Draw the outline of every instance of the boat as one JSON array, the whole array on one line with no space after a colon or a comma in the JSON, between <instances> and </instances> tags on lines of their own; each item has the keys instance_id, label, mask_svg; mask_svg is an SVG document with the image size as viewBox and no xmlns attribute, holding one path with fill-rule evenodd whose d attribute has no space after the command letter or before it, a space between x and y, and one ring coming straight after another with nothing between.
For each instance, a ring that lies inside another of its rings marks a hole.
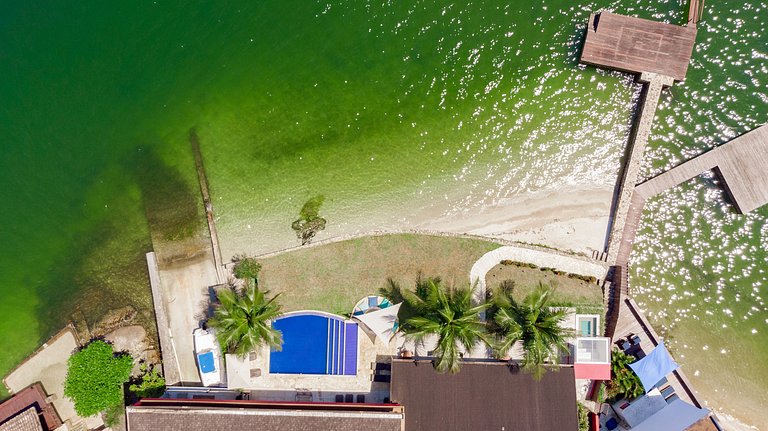
<instances>
[{"instance_id":1,"label":"boat","mask_svg":"<svg viewBox=\"0 0 768 431\"><path fill-rule=\"evenodd\" d=\"M203 386L216 386L222 384L222 357L219 345L214 333L210 330L199 328L193 331L196 358L200 376Z\"/></svg>"}]
</instances>

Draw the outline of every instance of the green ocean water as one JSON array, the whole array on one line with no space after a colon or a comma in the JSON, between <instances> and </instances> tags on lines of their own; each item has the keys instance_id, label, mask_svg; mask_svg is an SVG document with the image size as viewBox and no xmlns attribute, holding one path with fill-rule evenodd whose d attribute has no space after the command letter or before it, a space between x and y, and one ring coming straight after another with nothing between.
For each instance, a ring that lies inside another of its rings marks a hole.
<instances>
[{"instance_id":1,"label":"green ocean water","mask_svg":"<svg viewBox=\"0 0 768 431\"><path fill-rule=\"evenodd\" d=\"M613 186L626 137L636 90L629 77L576 65L587 14L602 8L675 23L684 21L685 7L672 3L546 1L534 4L493 1L384 3L335 1L189 2L157 0L118 4L50 2L0 3L0 193L4 225L0 232L0 371L5 372L75 314L93 322L114 305L132 304L151 319L143 254L152 248L150 232L167 240L182 239L202 224L188 134L195 128L205 158L224 255L261 252L298 245L290 226L304 200L319 193L327 196L322 214L330 221L323 238L367 229L405 227L425 212L447 213L480 211L518 193L570 186ZM766 239L764 210L746 219L711 210L715 185L703 181L686 192L687 200L665 198L644 218L643 255L635 256L640 271L632 280L661 322L666 311L696 303L691 296L672 306L666 299L678 289L696 291L703 279L665 276L666 268L696 268L710 284L727 276L710 270L719 262L728 262L741 246L750 263L735 261L729 270L735 274L752 265L749 277L728 276L734 292L711 309L730 308L735 314L746 304L760 309L745 323L732 318L735 335L712 329L698 332L699 321L677 327L697 334L690 343L700 349L714 338L766 352L763 300L749 294L758 282L756 296L763 292ZM760 38L765 29L765 3L722 2L708 6L688 80L665 95L654 132L647 174L766 121L765 47ZM672 220L714 220L741 235L727 244L697 235L697 248L713 254L704 266L693 255L677 254L662 268L653 261L673 246L686 247L685 239L662 234ZM768 389L768 366L754 361L756 388ZM722 51L739 61L722 61Z\"/></svg>"}]
</instances>

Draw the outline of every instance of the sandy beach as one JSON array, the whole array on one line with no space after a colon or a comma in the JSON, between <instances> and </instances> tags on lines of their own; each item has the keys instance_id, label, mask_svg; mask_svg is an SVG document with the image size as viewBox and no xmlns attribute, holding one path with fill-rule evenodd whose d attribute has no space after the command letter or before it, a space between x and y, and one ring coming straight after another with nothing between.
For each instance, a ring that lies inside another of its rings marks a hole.
<instances>
[{"instance_id":1,"label":"sandy beach","mask_svg":"<svg viewBox=\"0 0 768 431\"><path fill-rule=\"evenodd\" d=\"M438 215L415 223L414 227L420 229L457 233L465 233L547 246L570 251L581 252L591 256L593 250L602 251L605 243L613 191L612 187L582 189L574 188L528 193L504 200L498 205L447 217Z\"/></svg>"}]
</instances>

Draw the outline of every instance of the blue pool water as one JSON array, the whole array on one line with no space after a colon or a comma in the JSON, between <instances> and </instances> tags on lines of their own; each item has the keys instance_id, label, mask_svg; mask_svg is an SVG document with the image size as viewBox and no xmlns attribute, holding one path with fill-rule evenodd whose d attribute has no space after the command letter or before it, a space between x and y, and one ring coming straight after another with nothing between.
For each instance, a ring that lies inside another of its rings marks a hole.
<instances>
[{"instance_id":1,"label":"blue pool water","mask_svg":"<svg viewBox=\"0 0 768 431\"><path fill-rule=\"evenodd\" d=\"M203 373L209 373L215 371L214 358L213 353L209 351L198 355L198 361L201 369Z\"/></svg>"},{"instance_id":2,"label":"blue pool water","mask_svg":"<svg viewBox=\"0 0 768 431\"><path fill-rule=\"evenodd\" d=\"M357 324L348 322L341 319L319 314L298 314L277 319L272 326L283 333L283 345L281 351L272 351L270 355L270 373L299 374L322 374L355 375L357 367Z\"/></svg>"}]
</instances>

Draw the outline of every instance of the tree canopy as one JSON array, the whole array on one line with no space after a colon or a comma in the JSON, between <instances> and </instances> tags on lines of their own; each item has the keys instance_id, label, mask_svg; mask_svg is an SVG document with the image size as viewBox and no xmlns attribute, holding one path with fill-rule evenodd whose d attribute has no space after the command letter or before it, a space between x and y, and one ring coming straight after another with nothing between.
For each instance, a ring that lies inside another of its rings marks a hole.
<instances>
[{"instance_id":1,"label":"tree canopy","mask_svg":"<svg viewBox=\"0 0 768 431\"><path fill-rule=\"evenodd\" d=\"M233 267L233 274L237 279L254 281L257 279L261 269L261 264L254 258L243 255L238 255L233 257L234 266Z\"/></svg>"},{"instance_id":2,"label":"tree canopy","mask_svg":"<svg viewBox=\"0 0 768 431\"><path fill-rule=\"evenodd\" d=\"M261 291L255 281L246 283L243 289L239 290L233 287L221 288L216 293L219 302L215 307L214 316L208 320L208 325L214 329L218 340L227 353L232 353L244 358L249 353L265 345L275 349L280 349L282 345L282 333L271 326L271 321L277 318L281 313L281 306L276 300L280 295L268 298L268 291Z\"/></svg>"},{"instance_id":3,"label":"tree canopy","mask_svg":"<svg viewBox=\"0 0 768 431\"><path fill-rule=\"evenodd\" d=\"M545 364L559 364L560 353L567 352L566 338L570 335L569 331L560 325L567 313L565 309L559 309L552 307L550 303L553 289L540 284L537 289L526 296L522 302L517 302L511 293L511 289L499 289L492 299L492 307L493 323L491 327L497 338L496 347L497 355L504 356L516 342L521 341L523 349L523 358L522 365L523 369L532 373L536 379L540 379L546 371Z\"/></svg>"},{"instance_id":4,"label":"tree canopy","mask_svg":"<svg viewBox=\"0 0 768 431\"><path fill-rule=\"evenodd\" d=\"M116 354L110 344L100 340L95 340L71 356L68 361L68 370L64 385L64 395L72 400L76 411L79 416L86 417L115 408L123 404L123 384L129 380L134 361L128 354Z\"/></svg>"},{"instance_id":5,"label":"tree canopy","mask_svg":"<svg viewBox=\"0 0 768 431\"><path fill-rule=\"evenodd\" d=\"M407 337L418 342L431 335L437 336L437 342L433 352L435 369L439 372L457 373L461 366L461 351L470 352L478 343L487 341L485 326L479 315L487 308L487 304L472 305L473 288L469 286L455 287L444 287L439 279L418 279L414 291L403 290L392 283L388 286L392 293L396 292L403 297L406 305L401 311L412 316L404 319L401 329Z\"/></svg>"}]
</instances>

